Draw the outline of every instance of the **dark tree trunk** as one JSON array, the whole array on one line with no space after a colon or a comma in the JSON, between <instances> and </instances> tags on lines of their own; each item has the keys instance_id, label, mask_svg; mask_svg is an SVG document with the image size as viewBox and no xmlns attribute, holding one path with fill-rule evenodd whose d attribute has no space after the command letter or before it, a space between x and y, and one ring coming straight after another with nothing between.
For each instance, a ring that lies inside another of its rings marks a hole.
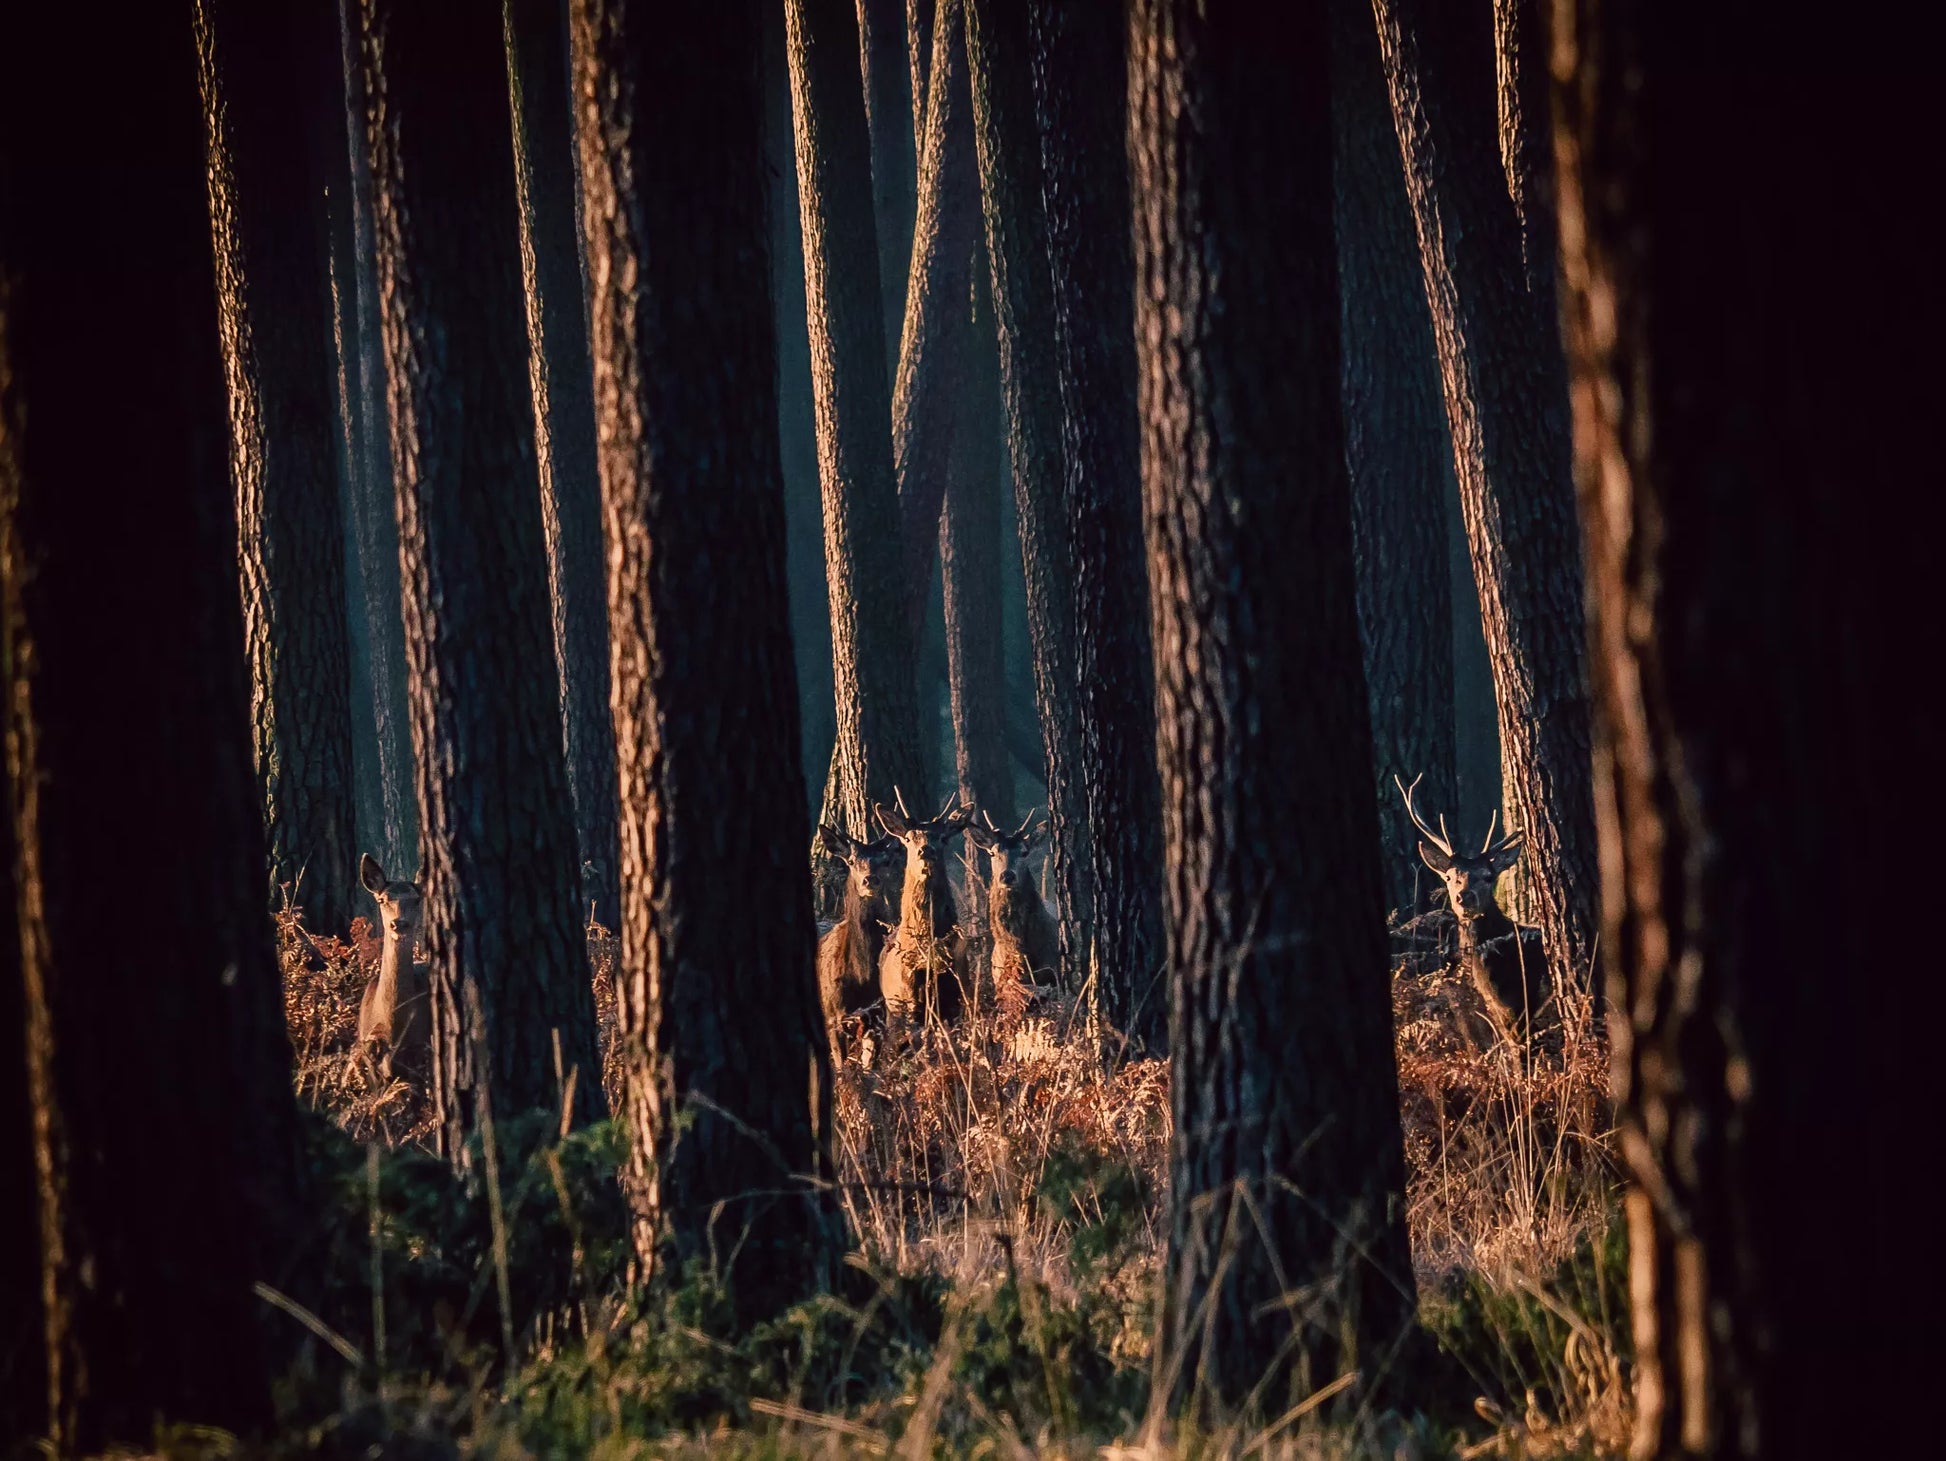
<instances>
[{"instance_id":1,"label":"dark tree trunk","mask_svg":"<svg viewBox=\"0 0 1946 1461\"><path fill-rule=\"evenodd\" d=\"M1597 875L1579 535L1574 510L1565 369L1556 318L1523 284L1520 223L1507 189L1496 142L1490 14L1485 8L1423 0L1374 0L1384 65L1419 241L1422 270L1440 356L1448 426L1495 682L1509 825L1526 834L1519 881L1523 912L1541 926L1551 968L1583 975L1591 963Z\"/></svg>"},{"instance_id":2,"label":"dark tree trunk","mask_svg":"<svg viewBox=\"0 0 1946 1461\"><path fill-rule=\"evenodd\" d=\"M1154 607L1173 1068L1172 1212L1157 1371L1158 1395L1273 1414L1349 1369L1376 1378L1415 1315L1403 1214L1403 1169L1366 701L1360 668L1349 501L1341 424L1324 4L1287 9L1139 0L1131 16L1131 129L1143 468ZM1292 1309L1266 1297L1317 1293Z\"/></svg>"},{"instance_id":3,"label":"dark tree trunk","mask_svg":"<svg viewBox=\"0 0 1946 1461\"><path fill-rule=\"evenodd\" d=\"M899 541L899 512L889 430L891 407L883 350L873 215L871 149L860 77L856 9L852 0L791 0L786 8L806 289L824 504L827 588L831 615L837 727L832 794L827 796L822 817L856 838L871 836L871 806L924 790L915 698L915 651ZM817 844L811 854L822 884L829 884L831 860Z\"/></svg>"},{"instance_id":4,"label":"dark tree trunk","mask_svg":"<svg viewBox=\"0 0 1946 1461\"><path fill-rule=\"evenodd\" d=\"M524 320L516 180L503 34L490 11L459 19L400 0L364 0L364 47L387 361L419 806L424 835L428 946L432 965L433 1085L443 1151L457 1163L487 1101L502 1115L562 1103L552 1035L558 1029L563 1066L577 1069L574 1116L588 1120L602 1111L592 994L575 867L576 844L564 762Z\"/></svg>"},{"instance_id":5,"label":"dark tree trunk","mask_svg":"<svg viewBox=\"0 0 1946 1461\"><path fill-rule=\"evenodd\" d=\"M1031 71L1032 42L1026 0L983 0L965 5L965 26L986 245L991 276L1031 639L1034 682L1046 763L1051 835L1050 861L1063 984L1078 989L1086 979L1092 912L1086 801L1082 778L1074 633L1073 564L1065 503L1059 358L1052 329L1054 306ZM946 25L949 11L942 5L939 24Z\"/></svg>"},{"instance_id":6,"label":"dark tree trunk","mask_svg":"<svg viewBox=\"0 0 1946 1461\"><path fill-rule=\"evenodd\" d=\"M926 71L929 88L920 147L919 194L903 332L893 396L893 446L909 613L917 636L926 618L940 521L952 455L952 441L965 383L963 344L973 251L978 237L979 205L960 5L949 0L930 29L931 55Z\"/></svg>"},{"instance_id":7,"label":"dark tree trunk","mask_svg":"<svg viewBox=\"0 0 1946 1461\"><path fill-rule=\"evenodd\" d=\"M885 349L888 377L897 371L915 217L918 137L911 125L913 103L904 0L857 0L864 99L869 133Z\"/></svg>"},{"instance_id":8,"label":"dark tree trunk","mask_svg":"<svg viewBox=\"0 0 1946 1461\"><path fill-rule=\"evenodd\" d=\"M353 914L354 842L346 591L336 456L331 277L322 181L317 119L332 115L331 70L309 59L335 31L330 1L269 9L205 0L199 32L219 321L227 389L245 643L252 681L252 732L269 848L270 906L289 888L314 930L343 933Z\"/></svg>"},{"instance_id":9,"label":"dark tree trunk","mask_svg":"<svg viewBox=\"0 0 1946 1461\"><path fill-rule=\"evenodd\" d=\"M249 1430L270 1416L255 1280L282 1282L275 1258L302 1208L290 1055L263 897L264 834L252 766L234 525L225 478L225 420L194 27L188 7L17 8L0 47L0 485L0 552L10 801L38 1197L51 1438L57 1454L94 1454L115 1443L150 1445L158 1418ZM77 108L65 57L86 57L89 82L116 105Z\"/></svg>"},{"instance_id":10,"label":"dark tree trunk","mask_svg":"<svg viewBox=\"0 0 1946 1461\"><path fill-rule=\"evenodd\" d=\"M662 1236L682 1261L734 1254L733 1300L748 1321L831 1281L839 1234L829 1195L831 1095L828 1049L813 967L814 924L802 857L806 841L784 569L784 517L777 447L773 319L768 298L757 5L749 0L671 16L593 0L573 0L573 45L591 276L604 282L593 311L601 469L611 544L610 598L620 762L624 766L622 967L618 985L631 1147L626 1173L645 1259Z\"/></svg>"},{"instance_id":11,"label":"dark tree trunk","mask_svg":"<svg viewBox=\"0 0 1946 1461\"><path fill-rule=\"evenodd\" d=\"M1423 778L1418 804L1458 816L1453 608L1445 498L1452 490L1453 469L1434 340L1412 215L1368 0L1329 0L1333 115L1334 206L1340 286L1344 425L1352 498L1361 631L1374 737L1378 803L1389 907L1411 915L1436 886L1417 854L1418 837L1392 779Z\"/></svg>"},{"instance_id":12,"label":"dark tree trunk","mask_svg":"<svg viewBox=\"0 0 1946 1461\"><path fill-rule=\"evenodd\" d=\"M1676 13L1583 0L1558 12L1561 276L1574 385L1576 455L1593 614L1607 971L1628 1211L1637 1457L1916 1455L1931 1449L1937 1424L1917 1398L1938 1381L1940 1279L1912 1250L1912 1173L1937 1169L1940 1134L1922 1115L1937 1069L1934 1022L1886 1015L1930 1003L1937 987L1898 895L1913 846L1914 783L1900 773L1937 752L1938 722L1922 681L1939 662L1936 507L1915 513L1914 482L1939 480L1936 410L1946 299L1932 237L1911 215L1911 184L1936 161L1929 75L1940 27L1916 24L1893 52L1873 26L1783 27L1755 4ZM1886 1403L1860 1405L1838 1374L1867 1375Z\"/></svg>"},{"instance_id":13,"label":"dark tree trunk","mask_svg":"<svg viewBox=\"0 0 1946 1461\"><path fill-rule=\"evenodd\" d=\"M346 93L348 178L353 248L349 293L356 326L351 336L350 386L358 401L352 466L348 471L353 497L349 507L356 539L356 575L363 591L351 609L362 624L370 678L354 683L354 692L365 696L374 721L378 799L383 809L377 844L388 868L419 868L422 862L414 754L409 714L398 531L390 435L390 413L376 253L376 202L367 144L367 101L360 47L359 0L340 0L341 38Z\"/></svg>"},{"instance_id":14,"label":"dark tree trunk","mask_svg":"<svg viewBox=\"0 0 1946 1461\"><path fill-rule=\"evenodd\" d=\"M1005 742L1006 679L1000 603L1002 563L1002 474L997 346L987 282L976 269L964 346L968 353L940 539L944 619L957 787L972 804L1012 830L1015 802Z\"/></svg>"},{"instance_id":15,"label":"dark tree trunk","mask_svg":"<svg viewBox=\"0 0 1946 1461\"><path fill-rule=\"evenodd\" d=\"M1113 1024L1156 1049L1167 1032L1167 994L1161 982L1160 806L1155 764L1154 679L1141 501L1126 136L1126 27L1118 7L1034 5L1034 69L1059 370L1067 526L1072 551L1076 704L1092 895L1092 958L1103 1009Z\"/></svg>"},{"instance_id":16,"label":"dark tree trunk","mask_svg":"<svg viewBox=\"0 0 1946 1461\"><path fill-rule=\"evenodd\" d=\"M0 1455L24 1454L28 1440L45 1436L48 1426L48 1393L44 1346L45 1321L40 1300L41 1262L38 1192L27 1059L26 1014L15 870L14 826L10 798L0 814L0 1175L0 1333Z\"/></svg>"},{"instance_id":17,"label":"dark tree trunk","mask_svg":"<svg viewBox=\"0 0 1946 1461\"><path fill-rule=\"evenodd\" d=\"M930 92L933 50L935 42L935 22L936 0L905 0L906 36L915 155L923 157L927 108Z\"/></svg>"},{"instance_id":18,"label":"dark tree trunk","mask_svg":"<svg viewBox=\"0 0 1946 1461\"><path fill-rule=\"evenodd\" d=\"M609 704L609 658L604 555L584 290L577 222L578 198L563 0L505 0L503 15L513 113L532 393L566 766L578 838L582 916L616 927L618 847L614 740Z\"/></svg>"},{"instance_id":19,"label":"dark tree trunk","mask_svg":"<svg viewBox=\"0 0 1946 1461\"><path fill-rule=\"evenodd\" d=\"M780 457L785 485L791 614L803 736L803 773L809 794L821 795L835 744L834 684L828 599L824 570L822 508L797 185L788 44L782 5L764 10L765 122L765 166L770 177L771 283L777 328ZM822 803L813 801L806 810L815 817Z\"/></svg>"}]
</instances>

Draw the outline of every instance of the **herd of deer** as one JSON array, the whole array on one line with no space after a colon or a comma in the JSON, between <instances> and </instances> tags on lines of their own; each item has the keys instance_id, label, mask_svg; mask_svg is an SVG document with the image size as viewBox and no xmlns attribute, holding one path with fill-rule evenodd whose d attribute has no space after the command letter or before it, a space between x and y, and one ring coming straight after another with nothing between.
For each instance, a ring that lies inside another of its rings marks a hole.
<instances>
[{"instance_id":1,"label":"herd of deer","mask_svg":"<svg viewBox=\"0 0 1946 1461\"><path fill-rule=\"evenodd\" d=\"M1008 1027L1049 988L1057 960L1055 924L1029 872L1030 860L1046 841L1046 821L1032 815L1009 834L953 795L930 820L914 819L899 796L896 808L873 806L884 835L865 842L824 824L817 830L821 846L847 868L842 915L820 939L817 966L821 1002L835 1057L872 1065L881 1037L895 1047L909 1038L913 1025L955 1020L967 1007L990 1005ZM1441 816L1437 831L1413 805L1413 786L1398 785L1408 814L1423 838L1419 856L1443 882L1456 931L1458 969L1477 994L1494 1034L1511 1040L1546 999L1547 971L1536 929L1518 925L1494 902L1495 883L1519 856L1523 835L1512 831L1496 839L1493 825L1477 854L1457 850ZM422 1058L428 1038L427 965L415 961L425 916L418 882L391 880L375 857L361 857L360 881L377 902L383 954L361 997L357 1044L371 1076L390 1081L398 1057ZM961 833L988 857L985 939L967 938L948 871L949 844ZM902 876L895 877L894 860L903 854Z\"/></svg>"}]
</instances>

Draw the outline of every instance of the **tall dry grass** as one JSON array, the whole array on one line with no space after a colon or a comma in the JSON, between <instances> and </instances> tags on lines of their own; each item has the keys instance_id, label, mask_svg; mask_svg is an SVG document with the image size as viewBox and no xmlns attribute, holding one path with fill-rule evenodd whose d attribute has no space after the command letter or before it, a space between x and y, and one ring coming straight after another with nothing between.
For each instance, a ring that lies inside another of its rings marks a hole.
<instances>
[{"instance_id":1,"label":"tall dry grass","mask_svg":"<svg viewBox=\"0 0 1946 1461\"><path fill-rule=\"evenodd\" d=\"M1002 1014L988 992L950 1029L934 1021L903 1050L880 1050L868 1067L851 1048L835 1067L838 1197L857 1248L854 1262L882 1283L933 1283L944 1295L944 1320L930 1350L876 1399L743 1397L728 1432L667 1446L699 1445L751 1454L1091 1451L1113 1441L1101 1454L1228 1453L1324 1457L1374 1454L1551 1457L1622 1454L1629 1424L1624 1304L1616 1289L1614 1164L1606 1112L1606 1057L1585 986L1570 982L1530 1038L1479 1044L1477 997L1450 966L1450 930L1432 915L1397 930L1393 992L1410 1232L1426 1320L1478 1393L1470 1437L1394 1414L1206 1436L1171 1435L1103 1421L1074 1390L1084 1382L1144 1387L1163 1244L1170 1117L1166 1062L1121 1058L1081 997L1046 995L1022 1018ZM361 919L348 940L309 939L292 913L280 921L288 1012L300 1094L358 1141L405 1149L427 1142L430 1115L414 1078L373 1085L352 1049L359 993L377 966L379 943ZM992 1377L968 1379L972 1352L1009 1323L1023 1339L1047 1396L1037 1429L992 1401ZM588 934L611 1102L615 1093L614 935L596 926ZM557 1361L563 1341L555 1321L527 1338L530 1363ZM633 1300L617 1291L602 1310L614 1334L628 1333ZM503 1448L518 1425L477 1419Z\"/></svg>"}]
</instances>

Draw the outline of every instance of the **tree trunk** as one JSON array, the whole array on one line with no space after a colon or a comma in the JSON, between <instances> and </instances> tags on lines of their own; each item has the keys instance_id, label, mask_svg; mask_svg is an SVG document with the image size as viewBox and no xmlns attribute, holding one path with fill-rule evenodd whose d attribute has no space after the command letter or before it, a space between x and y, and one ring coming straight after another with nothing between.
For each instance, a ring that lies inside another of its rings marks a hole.
<instances>
[{"instance_id":1,"label":"tree trunk","mask_svg":"<svg viewBox=\"0 0 1946 1461\"><path fill-rule=\"evenodd\" d=\"M1082 778L1073 618L1073 563L1065 506L1059 359L1052 330L1054 304L1031 73L1031 37L1026 0L983 0L965 5L965 26L986 245L990 267L1031 639L1034 678L1047 770L1051 842L1050 860L1063 984L1075 990L1086 980L1092 908L1086 804Z\"/></svg>"},{"instance_id":2,"label":"tree trunk","mask_svg":"<svg viewBox=\"0 0 1946 1461\"><path fill-rule=\"evenodd\" d=\"M872 804L893 805L900 793L918 797L924 789L915 698L915 650L899 538L899 512L889 430L891 407L883 353L872 192L871 145L858 66L859 42L853 0L791 0L786 9L807 301L818 430L838 731L834 755L834 795L826 799L823 817L856 838L870 836ZM832 861L816 843L811 854L822 887L833 881Z\"/></svg>"},{"instance_id":3,"label":"tree trunk","mask_svg":"<svg viewBox=\"0 0 1946 1461\"><path fill-rule=\"evenodd\" d=\"M1554 173L1549 94L1547 0L1492 0L1499 150L1507 188L1520 228L1522 277L1528 291L1554 321L1558 319L1557 282L1558 265Z\"/></svg>"},{"instance_id":4,"label":"tree trunk","mask_svg":"<svg viewBox=\"0 0 1946 1461\"><path fill-rule=\"evenodd\" d=\"M48 1428L48 1391L43 1338L46 1329L40 1294L41 1268L38 1187L27 1058L26 994L22 973L15 867L14 825L10 799L0 814L0 1172L6 1175L0 1183L0 1454L24 1454L28 1440L45 1436Z\"/></svg>"},{"instance_id":5,"label":"tree trunk","mask_svg":"<svg viewBox=\"0 0 1946 1461\"><path fill-rule=\"evenodd\" d=\"M1915 514L1914 481L1937 481L1938 346L1946 305L1931 232L1913 224L1910 189L1935 163L1928 76L1938 23L1903 34L1897 52L1873 26L1786 27L1752 4L1667 14L1584 0L1558 12L1556 111L1563 283L1593 622L1606 964L1628 1212L1637 1457L1925 1454L1937 1427L1921 1397L1938 1377L1940 1280L1912 1249L1912 1174L1938 1167L1938 1129L1920 1117L1937 1069L1933 1023L1886 1014L1925 1005L1936 986L1895 892L1910 865L1915 786L1899 773L1937 751L1936 712L1920 681L1939 662L1936 511ZM1831 1384L1836 1373L1870 1374L1876 1405ZM1819 78L1819 106L1802 105L1810 76Z\"/></svg>"},{"instance_id":6,"label":"tree trunk","mask_svg":"<svg viewBox=\"0 0 1946 1461\"><path fill-rule=\"evenodd\" d=\"M961 9L955 0L947 0L932 28L916 220L901 346L893 396L893 445L908 606L916 641L927 614L941 514L952 457L953 434L966 384L963 344L973 252L979 233L979 207Z\"/></svg>"},{"instance_id":7,"label":"tree trunk","mask_svg":"<svg viewBox=\"0 0 1946 1461\"><path fill-rule=\"evenodd\" d=\"M1171 1225L1157 1363L1156 1397L1272 1415L1350 1369L1376 1378L1415 1314L1403 1215L1403 1170L1366 698L1360 670L1348 485L1342 439L1325 18L1322 2L1275 12L1252 5L1139 0L1131 19L1131 128L1144 488L1154 608L1174 1100ZM1315 1295L1293 1307L1265 1300L1277 1295Z\"/></svg>"},{"instance_id":8,"label":"tree trunk","mask_svg":"<svg viewBox=\"0 0 1946 1461\"><path fill-rule=\"evenodd\" d=\"M644 1259L665 1234L681 1261L735 1254L731 1294L747 1322L831 1281L839 1234L829 1194L831 1095L828 1049L813 967L814 926L801 854L806 841L788 622L761 142L758 6L748 1L686 13L681 20L599 0L574 0L573 46L591 275L602 282L592 313L604 505L611 538L610 595L619 760L624 769L622 962L618 988L631 1146L626 1172ZM860 330L867 360L878 365L875 334Z\"/></svg>"},{"instance_id":9,"label":"tree trunk","mask_svg":"<svg viewBox=\"0 0 1946 1461\"><path fill-rule=\"evenodd\" d=\"M1002 475L997 347L988 288L976 268L964 348L969 352L940 537L944 619L957 783L961 796L1011 830L1016 804L1005 742L1006 677L1001 623Z\"/></svg>"},{"instance_id":10,"label":"tree trunk","mask_svg":"<svg viewBox=\"0 0 1946 1461\"><path fill-rule=\"evenodd\" d=\"M249 1430L270 1417L264 1348L251 1281L282 1282L275 1258L302 1208L290 1055L263 897L264 832L252 766L234 525L223 469L226 436L196 42L187 7L29 7L10 12L0 53L0 297L0 550L10 805L39 1221L50 1434L57 1455L151 1444L158 1419ZM114 107L75 107L73 73L57 57L85 58L88 80Z\"/></svg>"},{"instance_id":11,"label":"tree trunk","mask_svg":"<svg viewBox=\"0 0 1946 1461\"><path fill-rule=\"evenodd\" d=\"M925 139L926 113L930 92L933 49L935 42L935 22L936 0L905 0L906 36L915 155L923 156Z\"/></svg>"},{"instance_id":12,"label":"tree trunk","mask_svg":"<svg viewBox=\"0 0 1946 1461\"><path fill-rule=\"evenodd\" d=\"M1458 816L1453 606L1444 497L1455 489L1437 355L1421 272L1418 246L1368 0L1330 0L1334 201L1340 287L1344 425L1352 498L1361 631L1374 739L1378 806L1389 906L1411 916L1438 887L1416 853L1419 839L1392 778L1409 783L1422 776L1419 804Z\"/></svg>"},{"instance_id":13,"label":"tree trunk","mask_svg":"<svg viewBox=\"0 0 1946 1461\"><path fill-rule=\"evenodd\" d=\"M602 1109L593 1002L575 867L575 836L564 762L525 331L514 157L503 34L490 11L459 20L401 0L364 0L364 52L372 164L379 203L378 257L388 371L418 794L425 844L427 939L432 968L433 1084L442 1151L458 1164L488 1101L502 1116L563 1101L552 1033L558 1029L563 1066L576 1068L574 1117L592 1120Z\"/></svg>"},{"instance_id":14,"label":"tree trunk","mask_svg":"<svg viewBox=\"0 0 1946 1461\"><path fill-rule=\"evenodd\" d=\"M615 755L610 710L605 568L584 287L576 215L578 206L564 8L560 0L504 0L503 15L513 116L532 392L566 768L575 815L580 865L580 915L616 927L618 846Z\"/></svg>"},{"instance_id":15,"label":"tree trunk","mask_svg":"<svg viewBox=\"0 0 1946 1461\"><path fill-rule=\"evenodd\" d=\"M1103 1008L1114 1025L1158 1050L1167 1031L1166 988L1162 985L1160 807L1155 764L1154 678L1141 504L1126 137L1126 26L1115 7L1033 6L1032 42L1060 387L1067 529L1072 546L1076 713L1093 901L1092 956Z\"/></svg>"},{"instance_id":16,"label":"tree trunk","mask_svg":"<svg viewBox=\"0 0 1946 1461\"><path fill-rule=\"evenodd\" d=\"M359 0L339 0L347 112L348 195L351 205L354 248L350 295L356 318L353 388L359 400L350 510L357 539L357 577L364 591L351 610L362 622L369 663L369 680L353 686L367 697L375 721L376 769L383 812L380 846L387 868L419 868L423 860L416 792L416 773L409 715L397 515L390 438L390 414L376 252L377 206L367 147L367 101L360 47Z\"/></svg>"},{"instance_id":17,"label":"tree trunk","mask_svg":"<svg viewBox=\"0 0 1946 1461\"><path fill-rule=\"evenodd\" d=\"M329 0L304 10L268 12L204 0L200 32L210 208L217 272L217 300L227 390L245 640L252 681L252 732L269 848L270 907L288 887L314 930L343 933L351 918L354 847L346 587L336 472L331 299L327 231L312 123L332 112L329 69L309 62L307 53L331 34Z\"/></svg>"},{"instance_id":18,"label":"tree trunk","mask_svg":"<svg viewBox=\"0 0 1946 1461\"><path fill-rule=\"evenodd\" d=\"M903 0L856 0L856 15L860 33L860 57L870 146L885 349L888 379L897 372L916 206L917 136L909 124L914 110Z\"/></svg>"},{"instance_id":19,"label":"tree trunk","mask_svg":"<svg viewBox=\"0 0 1946 1461\"><path fill-rule=\"evenodd\" d=\"M1522 910L1542 927L1550 967L1583 976L1592 962L1596 868L1578 525L1573 510L1569 424L1557 322L1523 283L1520 224L1509 195L1495 137L1490 15L1484 8L1422 0L1374 0L1387 83L1419 239L1422 271L1439 351L1448 424L1495 684L1509 824L1526 834L1520 876Z\"/></svg>"}]
</instances>

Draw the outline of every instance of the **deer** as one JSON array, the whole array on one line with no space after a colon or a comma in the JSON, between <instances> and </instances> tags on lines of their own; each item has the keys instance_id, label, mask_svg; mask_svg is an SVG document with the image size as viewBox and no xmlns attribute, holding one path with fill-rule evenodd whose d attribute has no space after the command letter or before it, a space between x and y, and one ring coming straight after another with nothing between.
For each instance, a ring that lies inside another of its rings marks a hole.
<instances>
[{"instance_id":1,"label":"deer","mask_svg":"<svg viewBox=\"0 0 1946 1461\"><path fill-rule=\"evenodd\" d=\"M427 998L429 965L415 962L416 947L424 928L424 905L419 881L390 880L376 858L366 853L360 858L360 882L377 902L383 942L379 970L367 984L361 998L357 1042L368 1076L392 1080L396 1056L405 1051L418 1058L427 1049L429 1032Z\"/></svg>"},{"instance_id":2,"label":"deer","mask_svg":"<svg viewBox=\"0 0 1946 1461\"><path fill-rule=\"evenodd\" d=\"M989 862L988 917L992 943L990 975L997 1010L1005 1021L1017 1023L1040 986L1041 978L1058 967L1058 943L1055 925L1028 869L1028 860L1046 840L1047 821L1031 813L1013 833L1004 832L985 816L985 825L971 824L966 828L967 839L987 854Z\"/></svg>"},{"instance_id":3,"label":"deer","mask_svg":"<svg viewBox=\"0 0 1946 1461\"><path fill-rule=\"evenodd\" d=\"M820 940L818 959L819 990L835 1061L842 1058L841 1039L847 1021L866 1013L879 1003L880 959L890 930L899 920L899 894L884 864L900 844L888 834L866 843L827 825L819 826L820 843L830 855L847 865L843 911L839 921ZM870 1065L869 1053L862 1053L861 1063Z\"/></svg>"},{"instance_id":4,"label":"deer","mask_svg":"<svg viewBox=\"0 0 1946 1461\"><path fill-rule=\"evenodd\" d=\"M959 968L963 946L947 866L947 843L971 822L972 808L960 806L957 790L931 821L913 820L896 788L897 810L874 803L873 812L882 829L904 845L905 861L899 920L879 959L879 989L885 1004L889 1038L900 1042L915 1011L924 1019L935 1013L943 1020L956 1017L964 1001Z\"/></svg>"},{"instance_id":5,"label":"deer","mask_svg":"<svg viewBox=\"0 0 1946 1461\"><path fill-rule=\"evenodd\" d=\"M1408 816L1423 838L1417 849L1425 865L1442 879L1457 929L1460 969L1478 994L1497 1033L1511 1041L1518 1026L1514 1011L1541 1008L1550 984L1538 929L1518 924L1497 905L1493 895L1498 877L1517 862L1524 843L1524 832L1509 829L1496 840L1497 811L1478 852L1471 854L1457 851L1441 815L1437 832L1419 813L1412 798L1420 777L1408 788L1395 776Z\"/></svg>"}]
</instances>

